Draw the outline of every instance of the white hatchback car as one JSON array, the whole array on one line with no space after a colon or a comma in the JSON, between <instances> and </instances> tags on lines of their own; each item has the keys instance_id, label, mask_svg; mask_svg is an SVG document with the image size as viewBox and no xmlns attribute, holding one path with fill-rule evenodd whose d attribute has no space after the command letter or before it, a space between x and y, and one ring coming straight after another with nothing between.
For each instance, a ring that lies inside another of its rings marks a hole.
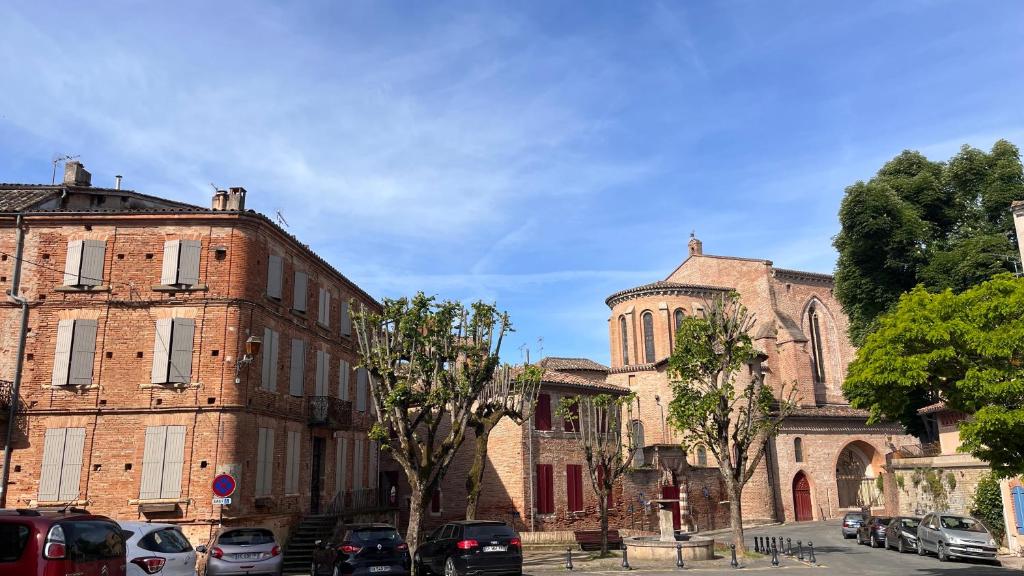
<instances>
[{"instance_id":1,"label":"white hatchback car","mask_svg":"<svg viewBox=\"0 0 1024 576\"><path fill-rule=\"evenodd\" d=\"M162 576L196 576L196 553L188 540L177 526L170 524L122 521L119 524L126 540L127 564L127 576L147 576L155 574Z\"/></svg>"}]
</instances>

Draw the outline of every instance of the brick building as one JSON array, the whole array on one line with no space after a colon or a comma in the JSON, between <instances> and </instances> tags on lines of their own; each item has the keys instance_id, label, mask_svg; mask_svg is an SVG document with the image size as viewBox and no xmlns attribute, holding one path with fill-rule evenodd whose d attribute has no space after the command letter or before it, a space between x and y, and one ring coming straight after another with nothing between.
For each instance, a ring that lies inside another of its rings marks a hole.
<instances>
[{"instance_id":1,"label":"brick building","mask_svg":"<svg viewBox=\"0 0 1024 576\"><path fill-rule=\"evenodd\" d=\"M366 375L356 370L357 348L350 318L350 304L378 308L376 301L311 250L267 218L244 207L246 191L240 187L217 192L209 209L120 189L93 187L81 163L67 163L64 182L56 185L0 184L0 282L12 289L20 249L23 263L17 292L28 300L28 325L9 479L4 495L7 507L82 505L119 519L151 519L179 523L193 541L205 541L215 524L260 524L277 529L281 538L301 515L331 507L335 510L376 507L377 449L366 437L369 424ZM8 395L16 366L22 307L6 299L0 306L0 375ZM225 471L239 480L231 505L212 505L211 479ZM261 349L254 358L245 353L258 339Z\"/></svg>"}]
</instances>

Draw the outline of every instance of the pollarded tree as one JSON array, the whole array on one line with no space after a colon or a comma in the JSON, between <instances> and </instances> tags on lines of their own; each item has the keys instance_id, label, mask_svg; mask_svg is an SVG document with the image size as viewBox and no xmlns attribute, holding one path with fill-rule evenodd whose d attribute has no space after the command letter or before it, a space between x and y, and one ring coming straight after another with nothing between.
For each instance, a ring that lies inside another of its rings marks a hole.
<instances>
[{"instance_id":1,"label":"pollarded tree","mask_svg":"<svg viewBox=\"0 0 1024 576\"><path fill-rule=\"evenodd\" d=\"M597 498L600 517L601 541L601 556L608 556L608 525L609 503L615 483L629 468L638 446L634 438L632 403L635 399L635 394L615 395L603 393L595 395L583 395L565 398L560 401L558 413L572 424L570 433L584 454L591 486Z\"/></svg>"},{"instance_id":2,"label":"pollarded tree","mask_svg":"<svg viewBox=\"0 0 1024 576\"><path fill-rule=\"evenodd\" d=\"M705 301L703 315L686 317L678 329L675 348L669 360L669 374L675 378L671 383L674 396L669 406L671 424L680 431L685 445L704 445L716 456L730 504L730 518L733 541L738 551L744 551L741 497L743 489L764 457L766 441L776 434L782 422L795 408L793 386L787 394L783 387L778 398L765 383L761 365L764 357L753 345L750 334L756 320L740 302L737 294L733 293Z\"/></svg>"},{"instance_id":3,"label":"pollarded tree","mask_svg":"<svg viewBox=\"0 0 1024 576\"><path fill-rule=\"evenodd\" d=\"M488 453L489 434L505 417L519 425L530 419L534 413L543 369L532 364L519 368L504 366L498 369L495 376L482 392L468 419L467 426L475 432L474 459L466 479L467 497L466 520L475 519Z\"/></svg>"},{"instance_id":4,"label":"pollarded tree","mask_svg":"<svg viewBox=\"0 0 1024 576\"><path fill-rule=\"evenodd\" d=\"M406 541L414 554L418 544L421 520L433 492L439 485L464 440L467 424L480 395L491 383L499 364L499 353L503 337L511 329L508 316L489 304L475 302L469 308L457 302L443 301L419 293L412 298L384 299L381 314L363 309L354 314L362 365L368 371L371 396L378 421L370 433L403 469L411 489L410 513Z\"/></svg>"}]
</instances>

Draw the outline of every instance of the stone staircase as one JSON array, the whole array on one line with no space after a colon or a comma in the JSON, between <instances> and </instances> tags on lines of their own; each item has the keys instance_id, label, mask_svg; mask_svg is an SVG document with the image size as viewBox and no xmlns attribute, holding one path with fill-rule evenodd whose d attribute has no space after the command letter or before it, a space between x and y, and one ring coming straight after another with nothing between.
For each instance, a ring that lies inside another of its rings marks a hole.
<instances>
[{"instance_id":1,"label":"stone staircase","mask_svg":"<svg viewBox=\"0 0 1024 576\"><path fill-rule=\"evenodd\" d=\"M309 574L316 540L329 540L339 519L338 515L311 515L303 518L298 527L290 534L289 539L284 549L283 566L283 574Z\"/></svg>"}]
</instances>

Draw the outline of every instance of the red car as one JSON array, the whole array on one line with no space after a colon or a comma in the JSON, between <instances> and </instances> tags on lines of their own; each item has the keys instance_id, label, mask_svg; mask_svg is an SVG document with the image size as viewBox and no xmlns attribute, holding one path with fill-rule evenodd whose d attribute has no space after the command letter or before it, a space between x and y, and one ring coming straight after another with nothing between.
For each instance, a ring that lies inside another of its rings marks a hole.
<instances>
[{"instance_id":1,"label":"red car","mask_svg":"<svg viewBox=\"0 0 1024 576\"><path fill-rule=\"evenodd\" d=\"M78 576L124 576L126 572L126 553L125 540L117 523L107 517L89 514L87 511L73 508L68 510L0 509L0 574L7 576L63 576L71 574Z\"/></svg>"}]
</instances>

